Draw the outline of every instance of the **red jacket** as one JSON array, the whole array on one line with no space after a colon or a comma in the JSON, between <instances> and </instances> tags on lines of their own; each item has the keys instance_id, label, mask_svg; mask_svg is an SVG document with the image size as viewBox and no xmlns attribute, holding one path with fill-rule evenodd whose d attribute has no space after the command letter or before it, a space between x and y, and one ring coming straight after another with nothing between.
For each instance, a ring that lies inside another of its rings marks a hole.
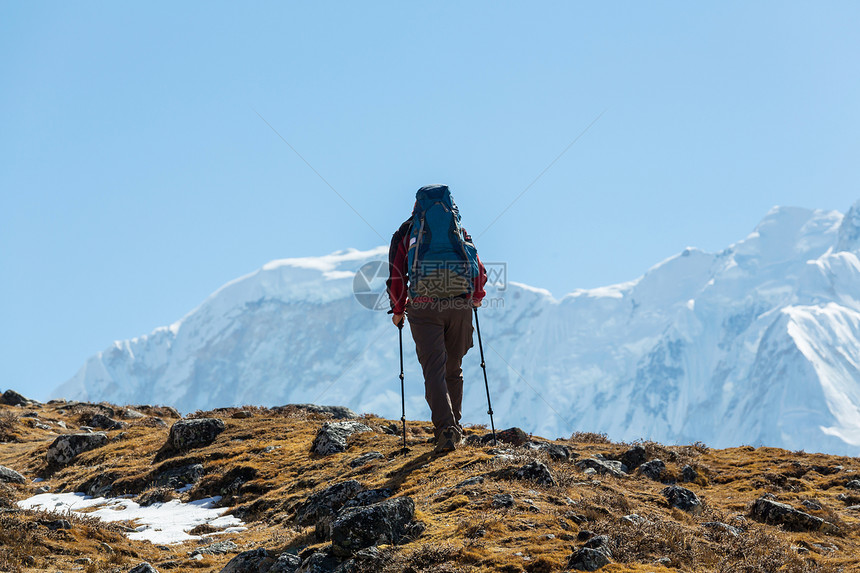
<instances>
[{"instance_id":1,"label":"red jacket","mask_svg":"<svg viewBox=\"0 0 860 573\"><path fill-rule=\"evenodd\" d=\"M407 261L408 239L410 234L411 218L402 224L392 237L389 253L389 278L386 284L393 314L402 314L407 306L407 290L408 276ZM471 298L478 303L485 297L486 293L484 289L487 279L486 269L478 256L479 275L474 280L474 286ZM471 241L470 237L463 228L463 233L466 240Z\"/></svg>"}]
</instances>

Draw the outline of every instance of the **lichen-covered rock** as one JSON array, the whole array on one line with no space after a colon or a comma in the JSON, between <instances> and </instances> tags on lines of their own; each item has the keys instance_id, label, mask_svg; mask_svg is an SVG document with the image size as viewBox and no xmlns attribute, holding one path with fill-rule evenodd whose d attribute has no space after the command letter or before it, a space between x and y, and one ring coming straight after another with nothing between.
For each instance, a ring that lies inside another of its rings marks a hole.
<instances>
[{"instance_id":1,"label":"lichen-covered rock","mask_svg":"<svg viewBox=\"0 0 860 573\"><path fill-rule=\"evenodd\" d=\"M624 472L620 469L621 463L617 461L618 467L606 460L594 458L588 458L576 462L575 466L581 470L590 469L595 470L598 474L605 475L611 475L617 478L624 478L625 476Z\"/></svg>"},{"instance_id":2,"label":"lichen-covered rock","mask_svg":"<svg viewBox=\"0 0 860 573\"><path fill-rule=\"evenodd\" d=\"M5 483L16 483L23 484L27 481L25 477L16 471L11 469L4 466L0 466L0 482Z\"/></svg>"},{"instance_id":3,"label":"lichen-covered rock","mask_svg":"<svg viewBox=\"0 0 860 573\"><path fill-rule=\"evenodd\" d=\"M333 515L347 502L363 490L363 486L356 480L349 480L332 485L311 495L298 509L296 515L296 521L301 526L313 525L322 517Z\"/></svg>"},{"instance_id":4,"label":"lichen-covered rock","mask_svg":"<svg viewBox=\"0 0 860 573\"><path fill-rule=\"evenodd\" d=\"M529 441L529 436L521 429L517 427L513 427L495 433L498 442L503 442L517 446L521 446ZM492 433L491 433L484 437L484 441L492 441ZM488 435L490 439L486 439Z\"/></svg>"},{"instance_id":5,"label":"lichen-covered rock","mask_svg":"<svg viewBox=\"0 0 860 573\"><path fill-rule=\"evenodd\" d=\"M171 448L176 451L184 451L209 445L214 442L218 435L225 430L225 425L222 420L215 418L200 418L198 419L180 420L172 425L168 438L168 443Z\"/></svg>"},{"instance_id":6,"label":"lichen-covered rock","mask_svg":"<svg viewBox=\"0 0 860 573\"><path fill-rule=\"evenodd\" d=\"M818 517L805 513L790 506L767 498L761 497L754 502L751 511L752 517L762 522L782 526L791 531L815 531L832 528L833 525Z\"/></svg>"},{"instance_id":7,"label":"lichen-covered rock","mask_svg":"<svg viewBox=\"0 0 860 573\"><path fill-rule=\"evenodd\" d=\"M533 451L544 453L551 459L555 461L568 461L575 456L567 446L545 442L540 442L530 441L523 445L526 448Z\"/></svg>"},{"instance_id":8,"label":"lichen-covered rock","mask_svg":"<svg viewBox=\"0 0 860 573\"><path fill-rule=\"evenodd\" d=\"M380 459L385 459L385 457L382 453L375 451L371 451L366 453L359 456L350 462L350 466L354 468L363 466L373 461Z\"/></svg>"},{"instance_id":9,"label":"lichen-covered rock","mask_svg":"<svg viewBox=\"0 0 860 573\"><path fill-rule=\"evenodd\" d=\"M388 488L382 488L378 489L366 490L358 493L344 504L342 510L355 507L361 507L371 505L382 501L391 497L394 492Z\"/></svg>"},{"instance_id":10,"label":"lichen-covered rock","mask_svg":"<svg viewBox=\"0 0 860 573\"><path fill-rule=\"evenodd\" d=\"M103 414L94 414L90 420L89 426L106 430L115 430L124 429L128 427L127 423L115 420Z\"/></svg>"},{"instance_id":11,"label":"lichen-covered rock","mask_svg":"<svg viewBox=\"0 0 860 573\"><path fill-rule=\"evenodd\" d=\"M237 555L227 563L225 567L221 569L220 573L267 573L275 561L266 549L262 548L243 552Z\"/></svg>"},{"instance_id":12,"label":"lichen-covered rock","mask_svg":"<svg viewBox=\"0 0 860 573\"><path fill-rule=\"evenodd\" d=\"M52 466L63 466L68 464L81 453L100 447L108 443L108 438L104 433L98 432L96 433L81 433L62 435L56 438L49 447L46 456L48 464Z\"/></svg>"},{"instance_id":13,"label":"lichen-covered rock","mask_svg":"<svg viewBox=\"0 0 860 573\"><path fill-rule=\"evenodd\" d=\"M556 485L556 481L547 466L541 462L537 461L533 461L519 468L512 472L512 477L516 479L527 480L533 481L541 485L550 486Z\"/></svg>"},{"instance_id":14,"label":"lichen-covered rock","mask_svg":"<svg viewBox=\"0 0 860 573\"><path fill-rule=\"evenodd\" d=\"M325 423L318 432L313 442L311 452L323 455L330 455L336 453L345 452L347 448L347 438L351 435L356 433L373 431L372 429L364 424L352 421L347 421L343 422L337 422Z\"/></svg>"},{"instance_id":15,"label":"lichen-covered rock","mask_svg":"<svg viewBox=\"0 0 860 573\"><path fill-rule=\"evenodd\" d=\"M333 554L331 549L327 550L317 551L308 556L298 569L296 573L332 573L339 570L340 560Z\"/></svg>"},{"instance_id":16,"label":"lichen-covered rock","mask_svg":"<svg viewBox=\"0 0 860 573\"><path fill-rule=\"evenodd\" d=\"M860 490L860 480L852 480L848 482L847 482L845 486L848 489L856 490Z\"/></svg>"},{"instance_id":17,"label":"lichen-covered rock","mask_svg":"<svg viewBox=\"0 0 860 573\"><path fill-rule=\"evenodd\" d=\"M301 565L301 558L297 555L285 552L278 556L277 560L272 565L266 573L296 573Z\"/></svg>"},{"instance_id":18,"label":"lichen-covered rock","mask_svg":"<svg viewBox=\"0 0 860 573\"><path fill-rule=\"evenodd\" d=\"M687 512L696 515L702 512L703 508L701 501L695 493L688 489L678 486L670 486L662 490L661 493L667 500L671 506Z\"/></svg>"},{"instance_id":19,"label":"lichen-covered rock","mask_svg":"<svg viewBox=\"0 0 860 573\"><path fill-rule=\"evenodd\" d=\"M666 467L664 462L659 459L654 459L640 465L638 469L639 474L652 480L662 482L666 476Z\"/></svg>"},{"instance_id":20,"label":"lichen-covered rock","mask_svg":"<svg viewBox=\"0 0 860 573\"><path fill-rule=\"evenodd\" d=\"M512 494L507 493L505 494L498 494L494 495L492 502L492 506L495 508L509 508L514 507L515 503L514 498Z\"/></svg>"},{"instance_id":21,"label":"lichen-covered rock","mask_svg":"<svg viewBox=\"0 0 860 573\"><path fill-rule=\"evenodd\" d=\"M576 570L585 571L596 571L610 563L609 558L600 550L584 547L575 551L570 557L568 563L568 567Z\"/></svg>"},{"instance_id":22,"label":"lichen-covered rock","mask_svg":"<svg viewBox=\"0 0 860 573\"><path fill-rule=\"evenodd\" d=\"M190 551L189 556L193 557L197 555L223 555L238 551L239 547L236 543L230 540L226 540L207 545L201 548Z\"/></svg>"},{"instance_id":23,"label":"lichen-covered rock","mask_svg":"<svg viewBox=\"0 0 860 573\"><path fill-rule=\"evenodd\" d=\"M332 546L336 555L349 556L367 547L381 543L396 545L405 539L417 536L424 528L413 522L415 506L413 500L408 497L393 498L369 506L347 509L341 512L331 525Z\"/></svg>"},{"instance_id":24,"label":"lichen-covered rock","mask_svg":"<svg viewBox=\"0 0 860 573\"><path fill-rule=\"evenodd\" d=\"M179 489L189 484L194 484L202 478L204 474L204 468L202 464L191 464L186 466L176 467L158 472L153 480L154 487L167 487L175 489Z\"/></svg>"}]
</instances>

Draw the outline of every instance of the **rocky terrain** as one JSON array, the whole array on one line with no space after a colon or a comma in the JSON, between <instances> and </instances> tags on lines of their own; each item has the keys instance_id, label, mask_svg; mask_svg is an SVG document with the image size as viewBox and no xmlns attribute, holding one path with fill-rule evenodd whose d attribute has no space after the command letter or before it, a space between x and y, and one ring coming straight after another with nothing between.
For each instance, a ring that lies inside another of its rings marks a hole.
<instances>
[{"instance_id":1,"label":"rocky terrain","mask_svg":"<svg viewBox=\"0 0 860 573\"><path fill-rule=\"evenodd\" d=\"M409 421L405 452L398 423L369 414L358 416L346 408L299 405L215 409L182 417L170 407L100 404L55 400L42 405L7 389L0 399L0 571L166 572L173 571L282 573L287 572L468 572L635 571L828 572L860 570L860 459L749 446L718 450L699 444L667 447L654 442L612 443L604 435L585 432L550 441L512 428L497 432L497 445L485 427L466 427L467 443L454 452L434 456L429 422ZM222 517L198 523L170 541L148 541L164 535L181 508L210 508ZM155 521L109 519L129 507L155 512ZM73 511L55 501L71 497L86 504Z\"/></svg>"}]
</instances>

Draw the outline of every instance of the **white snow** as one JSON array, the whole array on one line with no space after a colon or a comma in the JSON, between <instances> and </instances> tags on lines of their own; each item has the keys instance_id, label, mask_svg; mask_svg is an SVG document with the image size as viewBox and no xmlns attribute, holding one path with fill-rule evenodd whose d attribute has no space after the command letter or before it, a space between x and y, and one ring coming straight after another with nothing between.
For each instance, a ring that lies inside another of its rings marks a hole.
<instances>
[{"instance_id":1,"label":"white snow","mask_svg":"<svg viewBox=\"0 0 860 573\"><path fill-rule=\"evenodd\" d=\"M108 522L129 521L137 524L134 531L127 534L130 539L150 541L155 544L172 544L201 538L189 535L188 531L201 524L208 524L216 528L223 528L225 533L231 530L241 530L242 521L235 517L222 515L228 510L221 508L215 508L215 504L222 499L218 496L185 503L175 500L143 507L128 498L117 498L89 497L82 493L44 493L18 502L18 506L24 509L44 510L62 514L68 512L97 517Z\"/></svg>"}]
</instances>

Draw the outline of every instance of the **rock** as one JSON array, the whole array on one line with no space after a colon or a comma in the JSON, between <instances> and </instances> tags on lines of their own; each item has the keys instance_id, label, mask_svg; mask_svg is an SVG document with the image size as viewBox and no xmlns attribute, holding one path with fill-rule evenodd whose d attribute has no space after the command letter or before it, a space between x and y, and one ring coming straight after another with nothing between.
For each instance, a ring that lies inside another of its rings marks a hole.
<instances>
[{"instance_id":1,"label":"rock","mask_svg":"<svg viewBox=\"0 0 860 573\"><path fill-rule=\"evenodd\" d=\"M52 466L63 466L69 464L75 457L84 452L103 446L108 443L108 437L103 433L100 432L96 433L82 433L61 435L54 440L49 447L46 456L48 464Z\"/></svg>"},{"instance_id":2,"label":"rock","mask_svg":"<svg viewBox=\"0 0 860 573\"><path fill-rule=\"evenodd\" d=\"M354 507L361 507L371 505L382 501L391 497L394 493L391 489L385 488L377 489L361 491L343 505L342 510Z\"/></svg>"},{"instance_id":3,"label":"rock","mask_svg":"<svg viewBox=\"0 0 860 573\"><path fill-rule=\"evenodd\" d=\"M682 482L694 482L699 479L699 475L697 471L693 467L689 465L685 465L682 469Z\"/></svg>"},{"instance_id":4,"label":"rock","mask_svg":"<svg viewBox=\"0 0 860 573\"><path fill-rule=\"evenodd\" d=\"M729 534L735 537L739 536L741 532L740 530L734 527L724 523L720 522L706 522L701 525L705 527Z\"/></svg>"},{"instance_id":5,"label":"rock","mask_svg":"<svg viewBox=\"0 0 860 573\"><path fill-rule=\"evenodd\" d=\"M327 551L316 551L306 558L296 573L331 573L339 570L340 560L332 554L331 550Z\"/></svg>"},{"instance_id":6,"label":"rock","mask_svg":"<svg viewBox=\"0 0 860 573\"><path fill-rule=\"evenodd\" d=\"M115 430L124 429L128 427L127 423L115 420L102 414L94 414L90 420L89 426L106 430Z\"/></svg>"},{"instance_id":7,"label":"rock","mask_svg":"<svg viewBox=\"0 0 860 573\"><path fill-rule=\"evenodd\" d=\"M512 475L515 479L530 480L535 482L541 485L550 486L556 485L556 482L549 469L546 465L538 461L533 461L513 471Z\"/></svg>"},{"instance_id":8,"label":"rock","mask_svg":"<svg viewBox=\"0 0 860 573\"><path fill-rule=\"evenodd\" d=\"M492 501L492 506L495 508L509 508L514 507L515 503L514 497L510 494L495 494Z\"/></svg>"},{"instance_id":9,"label":"rock","mask_svg":"<svg viewBox=\"0 0 860 573\"><path fill-rule=\"evenodd\" d=\"M227 540L225 541L217 542L189 552L189 556L193 557L196 555L222 555L238 551L239 547L233 541Z\"/></svg>"},{"instance_id":10,"label":"rock","mask_svg":"<svg viewBox=\"0 0 860 573\"><path fill-rule=\"evenodd\" d=\"M225 430L225 426L222 420L215 418L197 418L199 419L181 420L174 423L170 430L168 441L169 446L175 451L184 451L209 445L214 442L218 435Z\"/></svg>"},{"instance_id":11,"label":"rock","mask_svg":"<svg viewBox=\"0 0 860 573\"><path fill-rule=\"evenodd\" d=\"M414 501L408 497L398 497L368 506L348 509L341 512L331 525L332 546L336 555L349 556L364 548L381 543L396 545L405 539L415 537L423 531L423 524L413 523L414 511Z\"/></svg>"},{"instance_id":12,"label":"rock","mask_svg":"<svg viewBox=\"0 0 860 573\"><path fill-rule=\"evenodd\" d=\"M576 570L585 571L595 571L609 564L610 560L604 553L598 550L589 548L582 548L575 551L570 557L568 561L568 567Z\"/></svg>"},{"instance_id":13,"label":"rock","mask_svg":"<svg viewBox=\"0 0 860 573\"><path fill-rule=\"evenodd\" d=\"M695 493L688 489L678 486L672 486L663 489L661 493L667 500L671 506L682 510L692 514L697 515L702 512L703 508L701 501Z\"/></svg>"},{"instance_id":14,"label":"rock","mask_svg":"<svg viewBox=\"0 0 860 573\"><path fill-rule=\"evenodd\" d=\"M848 489L855 490L860 490L860 480L852 480L847 483L846 483L845 487Z\"/></svg>"},{"instance_id":15,"label":"rock","mask_svg":"<svg viewBox=\"0 0 860 573\"><path fill-rule=\"evenodd\" d=\"M581 470L591 469L592 470L599 474L606 475L610 475L617 478L624 478L625 474L620 469L621 462L616 462L617 466L608 461L595 458L586 458L575 463L575 466Z\"/></svg>"},{"instance_id":16,"label":"rock","mask_svg":"<svg viewBox=\"0 0 860 573\"><path fill-rule=\"evenodd\" d=\"M666 467L664 462L658 458L639 465L638 473L655 481L663 481L666 475Z\"/></svg>"},{"instance_id":17,"label":"rock","mask_svg":"<svg viewBox=\"0 0 860 573\"><path fill-rule=\"evenodd\" d=\"M285 552L278 556L278 557L274 564L270 567L267 573L295 573L299 568L301 564L301 560L298 555Z\"/></svg>"},{"instance_id":18,"label":"rock","mask_svg":"<svg viewBox=\"0 0 860 573\"><path fill-rule=\"evenodd\" d=\"M75 565L76 564L83 565L90 565L93 561L91 558L87 557L82 557L74 560Z\"/></svg>"},{"instance_id":19,"label":"rock","mask_svg":"<svg viewBox=\"0 0 860 573\"><path fill-rule=\"evenodd\" d=\"M345 452L347 448L347 438L354 433L369 432L373 430L364 424L352 421L340 422L325 423L318 432L313 442L311 452L323 455L330 455L336 453Z\"/></svg>"},{"instance_id":20,"label":"rock","mask_svg":"<svg viewBox=\"0 0 860 573\"><path fill-rule=\"evenodd\" d=\"M25 477L16 471L11 469L4 466L0 466L0 483L14 483L25 484L27 481Z\"/></svg>"},{"instance_id":21,"label":"rock","mask_svg":"<svg viewBox=\"0 0 860 573\"><path fill-rule=\"evenodd\" d=\"M753 503L751 510L752 517L762 522L782 526L791 531L815 531L832 528L831 524L820 518L795 509L789 505L761 497Z\"/></svg>"},{"instance_id":22,"label":"rock","mask_svg":"<svg viewBox=\"0 0 860 573\"><path fill-rule=\"evenodd\" d=\"M455 486L456 489L460 489L471 486L476 485L482 484L485 482L485 478L482 476L475 476L464 480Z\"/></svg>"},{"instance_id":23,"label":"rock","mask_svg":"<svg viewBox=\"0 0 860 573\"><path fill-rule=\"evenodd\" d=\"M11 406L28 406L38 404L37 402L26 398L17 392L11 389L7 389L0 398L1 403Z\"/></svg>"},{"instance_id":24,"label":"rock","mask_svg":"<svg viewBox=\"0 0 860 573\"><path fill-rule=\"evenodd\" d=\"M47 520L43 519L38 521L39 524L51 530L67 530L72 529L72 525L67 519Z\"/></svg>"},{"instance_id":25,"label":"rock","mask_svg":"<svg viewBox=\"0 0 860 573\"><path fill-rule=\"evenodd\" d=\"M385 459L385 457L382 453L375 451L370 451L356 458L350 462L350 466L354 468L362 466L367 464L375 460L380 459Z\"/></svg>"},{"instance_id":26,"label":"rock","mask_svg":"<svg viewBox=\"0 0 860 573\"><path fill-rule=\"evenodd\" d=\"M296 515L296 521L301 526L314 526L317 539L322 540L328 538L331 533L331 525L341 508L363 490L363 486L356 480L343 481L313 494L298 508Z\"/></svg>"},{"instance_id":27,"label":"rock","mask_svg":"<svg viewBox=\"0 0 860 573\"><path fill-rule=\"evenodd\" d=\"M503 442L517 446L522 446L529 441L529 436L521 429L517 427L513 427L502 431L496 432L496 438L498 442ZM481 439L485 442L492 442L492 433L486 435ZM490 439L486 439L488 435Z\"/></svg>"},{"instance_id":28,"label":"rock","mask_svg":"<svg viewBox=\"0 0 860 573\"><path fill-rule=\"evenodd\" d=\"M576 457L576 454L573 455L569 447L562 445L554 444L547 442L540 442L530 441L523 445L526 448L533 451L544 453L551 459L555 461L569 461L572 457Z\"/></svg>"},{"instance_id":29,"label":"rock","mask_svg":"<svg viewBox=\"0 0 860 573\"><path fill-rule=\"evenodd\" d=\"M230 418L237 419L248 419L254 416L253 412L246 410L241 410L232 413Z\"/></svg>"},{"instance_id":30,"label":"rock","mask_svg":"<svg viewBox=\"0 0 860 573\"><path fill-rule=\"evenodd\" d=\"M802 505L808 509L814 511L819 511L823 509L820 503L814 500L802 500Z\"/></svg>"},{"instance_id":31,"label":"rock","mask_svg":"<svg viewBox=\"0 0 860 573\"><path fill-rule=\"evenodd\" d=\"M633 471L642 464L647 461L646 449L640 445L636 445L625 452L621 457L620 462L627 467L629 472Z\"/></svg>"},{"instance_id":32,"label":"rock","mask_svg":"<svg viewBox=\"0 0 860 573\"><path fill-rule=\"evenodd\" d=\"M275 561L266 549L262 548L258 549L242 552L229 561L219 573L267 573Z\"/></svg>"},{"instance_id":33,"label":"rock","mask_svg":"<svg viewBox=\"0 0 860 573\"><path fill-rule=\"evenodd\" d=\"M647 519L637 514L630 514L622 517L620 520L623 524L638 526L647 524L651 523Z\"/></svg>"},{"instance_id":34,"label":"rock","mask_svg":"<svg viewBox=\"0 0 860 573\"><path fill-rule=\"evenodd\" d=\"M142 419L146 417L143 413L139 412L136 410L128 408L122 412L121 416L125 419L129 419L133 420L136 419Z\"/></svg>"},{"instance_id":35,"label":"rock","mask_svg":"<svg viewBox=\"0 0 860 573\"><path fill-rule=\"evenodd\" d=\"M153 566L146 562L143 562L131 569L128 573L159 573Z\"/></svg>"},{"instance_id":36,"label":"rock","mask_svg":"<svg viewBox=\"0 0 860 573\"><path fill-rule=\"evenodd\" d=\"M204 468L202 464L193 464L164 470L157 474L153 480L153 487L167 487L175 489L179 489L189 484L194 484L200 480L204 474Z\"/></svg>"},{"instance_id":37,"label":"rock","mask_svg":"<svg viewBox=\"0 0 860 573\"><path fill-rule=\"evenodd\" d=\"M344 419L346 420L359 418L358 414L346 407L340 406L323 406L312 404L290 404L273 408L273 411L279 412L287 411L291 409L303 410L309 413L316 414L328 415L335 419Z\"/></svg>"}]
</instances>

